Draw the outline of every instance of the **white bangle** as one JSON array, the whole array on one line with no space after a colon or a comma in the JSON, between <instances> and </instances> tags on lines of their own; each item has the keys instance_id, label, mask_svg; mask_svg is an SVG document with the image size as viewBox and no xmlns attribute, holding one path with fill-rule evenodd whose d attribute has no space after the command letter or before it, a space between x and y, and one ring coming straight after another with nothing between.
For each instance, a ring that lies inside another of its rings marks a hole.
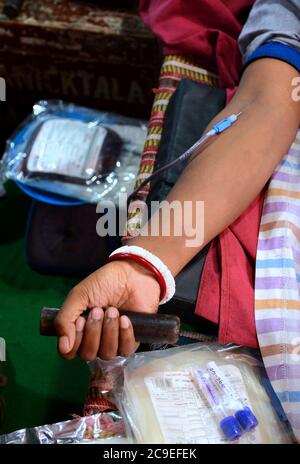
<instances>
[{"instance_id":1,"label":"white bangle","mask_svg":"<svg viewBox=\"0 0 300 464\"><path fill-rule=\"evenodd\" d=\"M119 248L114 251L110 254L109 258L116 254L120 254L124 253L139 256L149 261L152 265L156 267L161 274L165 281L166 287L166 292L164 298L158 303L161 305L167 302L174 296L176 288L174 278L169 269L159 258L147 250L141 247L135 246L130 246L126 245Z\"/></svg>"}]
</instances>

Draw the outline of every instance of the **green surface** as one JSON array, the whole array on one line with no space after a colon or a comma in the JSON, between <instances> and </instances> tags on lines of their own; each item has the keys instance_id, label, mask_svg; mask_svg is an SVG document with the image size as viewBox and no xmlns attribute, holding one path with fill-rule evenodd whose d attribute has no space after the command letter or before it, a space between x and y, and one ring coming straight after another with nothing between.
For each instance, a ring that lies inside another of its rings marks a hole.
<instances>
[{"instance_id":1,"label":"green surface","mask_svg":"<svg viewBox=\"0 0 300 464\"><path fill-rule=\"evenodd\" d=\"M59 307L68 291L75 283L74 279L42 275L33 271L27 266L24 253L24 232L30 201L14 185L10 184L7 187L8 196L0 200L0 336L6 340L7 361L0 366L8 379L5 387L0 388L0 396L4 397L4 420L0 427L0 433L6 433L22 428L60 421L69 419L72 413L80 414L87 390L88 380L88 369L85 363L79 359L69 362L58 357L56 350L56 338L39 336L39 319L40 311L43 306Z\"/></svg>"}]
</instances>

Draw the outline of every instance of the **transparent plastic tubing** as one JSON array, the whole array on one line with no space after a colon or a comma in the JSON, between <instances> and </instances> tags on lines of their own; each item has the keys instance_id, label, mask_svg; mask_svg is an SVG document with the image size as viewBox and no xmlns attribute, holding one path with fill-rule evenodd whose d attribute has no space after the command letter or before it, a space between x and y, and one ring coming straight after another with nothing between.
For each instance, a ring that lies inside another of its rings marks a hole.
<instances>
[{"instance_id":1,"label":"transparent plastic tubing","mask_svg":"<svg viewBox=\"0 0 300 464\"><path fill-rule=\"evenodd\" d=\"M188 149L184 153L174 160L158 169L151 175L146 179L137 187L133 191L128 198L127 202L128 206L130 202L143 187L153 180L153 179L166 170L171 168L178 163L183 161L191 156L195 152L200 148L212 137L220 134L225 130L235 123L242 112L238 112L237 114L233 114L223 119L217 123L205 134L198 140Z\"/></svg>"},{"instance_id":2,"label":"transparent plastic tubing","mask_svg":"<svg viewBox=\"0 0 300 464\"><path fill-rule=\"evenodd\" d=\"M177 158L158 169L146 179L137 187L133 191L128 198L128 204L132 200L141 189L150 182L156 177L160 174L166 170L171 168L178 163L183 161L191 156L195 151L203 146L209 139L215 135L215 132L211 130L203 136L197 141L187 150L181 155Z\"/></svg>"}]
</instances>

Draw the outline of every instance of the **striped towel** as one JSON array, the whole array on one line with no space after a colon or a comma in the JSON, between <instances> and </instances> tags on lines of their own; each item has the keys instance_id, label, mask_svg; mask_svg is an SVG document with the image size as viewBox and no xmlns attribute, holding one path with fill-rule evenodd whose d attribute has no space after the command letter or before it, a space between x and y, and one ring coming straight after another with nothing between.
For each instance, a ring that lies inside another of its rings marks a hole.
<instances>
[{"instance_id":1,"label":"striped towel","mask_svg":"<svg viewBox=\"0 0 300 464\"><path fill-rule=\"evenodd\" d=\"M285 158L280 162L271 179L265 200L260 228L257 254L255 288L255 316L258 339L265 366L270 380L290 422L297 439L300 444L300 129L296 139Z\"/></svg>"},{"instance_id":2,"label":"striped towel","mask_svg":"<svg viewBox=\"0 0 300 464\"><path fill-rule=\"evenodd\" d=\"M295 434L300 443L300 130L289 152L280 164L271 179L266 197L260 230L256 263L255 314L259 344L268 374L274 389L278 396L294 430ZM136 184L137 186L152 173L161 138L164 122L164 117L170 98L176 89L178 82L184 77L213 86L218 86L218 77L199 67L195 62L181 56L169 55L164 58L159 80L159 85L156 91L145 145ZM125 240L138 233L144 204L149 191L149 185L143 188L135 200L130 203L127 227L128 234Z\"/></svg>"}]
</instances>

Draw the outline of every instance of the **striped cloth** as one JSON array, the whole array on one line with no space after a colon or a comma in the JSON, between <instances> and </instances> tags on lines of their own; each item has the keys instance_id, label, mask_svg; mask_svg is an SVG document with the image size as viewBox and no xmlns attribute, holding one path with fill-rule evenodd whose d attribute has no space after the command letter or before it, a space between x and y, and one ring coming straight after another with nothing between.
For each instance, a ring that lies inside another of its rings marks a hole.
<instances>
[{"instance_id":1,"label":"striped cloth","mask_svg":"<svg viewBox=\"0 0 300 464\"><path fill-rule=\"evenodd\" d=\"M258 339L263 359L269 378L289 420L298 441L300 442L300 129L295 141L287 154L275 171L271 179L265 200L260 228L257 254L255 288L255 316Z\"/></svg>"},{"instance_id":2,"label":"striped cloth","mask_svg":"<svg viewBox=\"0 0 300 464\"><path fill-rule=\"evenodd\" d=\"M295 142L272 176L266 197L259 235L256 268L255 299L255 314L258 339L263 359L272 385L279 398L293 428L295 435L300 443L300 130ZM152 173L162 134L165 112L170 99L179 81L184 77L213 86L218 86L217 76L199 68L195 62L179 56L169 55L164 58L159 80L159 86L156 90L147 136L136 183L136 187ZM127 227L128 234L125 240L138 233L144 205L149 191L149 186L145 186L139 193L136 199L130 203Z\"/></svg>"},{"instance_id":3,"label":"striped cloth","mask_svg":"<svg viewBox=\"0 0 300 464\"><path fill-rule=\"evenodd\" d=\"M166 55L164 59L160 72L158 88L154 90L155 96L149 123L147 135L135 187L137 187L148 177L152 174L154 167L155 160L158 150L163 130L164 116L170 99L176 88L179 81L184 78L188 78L194 81L212 86L218 86L218 79L216 75L198 66L196 62L183 56L173 55ZM139 191L137 197L130 203L128 211L127 234L124 238L125 240L138 234L139 232L143 211L149 190L149 185L147 185Z\"/></svg>"}]
</instances>

